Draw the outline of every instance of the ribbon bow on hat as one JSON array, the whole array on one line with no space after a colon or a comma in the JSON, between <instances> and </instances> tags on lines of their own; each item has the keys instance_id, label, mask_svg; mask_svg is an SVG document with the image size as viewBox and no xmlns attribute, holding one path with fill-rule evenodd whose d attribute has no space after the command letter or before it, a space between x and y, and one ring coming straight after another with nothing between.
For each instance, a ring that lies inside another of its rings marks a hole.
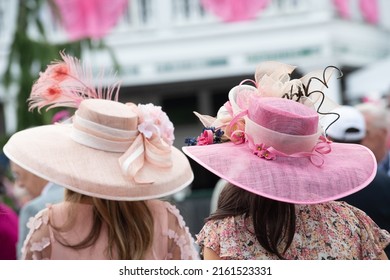
<instances>
[{"instance_id":1,"label":"ribbon bow on hat","mask_svg":"<svg viewBox=\"0 0 390 280\"><path fill-rule=\"evenodd\" d=\"M171 153L171 147L173 140L173 125L159 106L155 106L151 104L137 106L131 103L121 106L123 104L113 102L109 105L114 106L117 116L110 116L106 115L102 117L99 111L98 103L105 104L99 107L107 106L107 100L85 100L81 104L73 119L73 130L71 135L72 139L80 144L103 151L109 152L124 153L119 157L119 161L123 174L134 179L135 182L142 184L153 183L149 176L142 176L143 172L153 172L153 168L167 168L172 166ZM129 110L128 115L122 114L124 116L119 117L121 109L124 111Z\"/></svg>"},{"instance_id":2,"label":"ribbon bow on hat","mask_svg":"<svg viewBox=\"0 0 390 280\"><path fill-rule=\"evenodd\" d=\"M174 138L173 133L173 125L169 120L165 113L161 111L161 107L155 106L151 104L141 105L136 108L140 115L140 120L142 123L138 125L138 130L140 132L128 149L119 159L120 164L124 173L131 176L138 183L153 183L149 179L143 178L139 175L139 171L143 168L146 162L157 168L167 168L172 166L171 155L171 146ZM136 107L133 103L130 105Z\"/></svg>"}]
</instances>

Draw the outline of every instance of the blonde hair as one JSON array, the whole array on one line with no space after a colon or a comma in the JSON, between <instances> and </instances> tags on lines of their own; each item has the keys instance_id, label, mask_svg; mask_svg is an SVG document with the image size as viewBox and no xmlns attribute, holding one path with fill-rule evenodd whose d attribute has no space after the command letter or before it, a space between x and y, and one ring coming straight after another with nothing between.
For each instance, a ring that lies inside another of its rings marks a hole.
<instances>
[{"instance_id":1,"label":"blonde hair","mask_svg":"<svg viewBox=\"0 0 390 280\"><path fill-rule=\"evenodd\" d=\"M142 259L146 251L151 247L153 238L153 217L149 209L144 201L115 201L86 196L67 189L65 193L65 200L70 202L79 203L83 200L88 199L92 201L93 209L93 221L92 228L88 236L76 244L69 244L61 238L57 238L60 243L64 246L76 249L81 249L86 248L94 244L98 238L103 224L107 225L108 233L108 242L106 252L110 259L131 260ZM63 226L59 227L53 227L60 232L71 230L77 214L74 207L70 206L69 218Z\"/></svg>"}]
</instances>

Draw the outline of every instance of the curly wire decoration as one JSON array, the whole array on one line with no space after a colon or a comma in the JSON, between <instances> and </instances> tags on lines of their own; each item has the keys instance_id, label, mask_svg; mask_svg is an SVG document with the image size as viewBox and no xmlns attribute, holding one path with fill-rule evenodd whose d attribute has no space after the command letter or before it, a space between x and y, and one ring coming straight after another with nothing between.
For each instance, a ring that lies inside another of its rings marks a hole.
<instances>
[{"instance_id":1,"label":"curly wire decoration","mask_svg":"<svg viewBox=\"0 0 390 280\"><path fill-rule=\"evenodd\" d=\"M309 91L311 82L315 80L319 82L325 86L327 88L329 88L328 84L326 80L326 71L331 68L336 69L340 75L336 78L339 79L343 77L343 73L338 67L331 65L326 67L323 71L322 80L321 79L317 77L313 77L309 78L309 80L306 86L302 83L302 87L298 86L297 92L293 92L294 85L291 86L290 91L289 93L286 93L281 97L293 100L295 96L298 103L302 97L309 98L312 94L316 93L320 93L321 95L321 100L319 104L317 109L317 113L323 115L336 115L336 119L329 124L324 131L325 135L327 130L327 129L337 121L340 117L341 116L337 113L331 112L320 112L320 109L325 99L325 95L321 90L317 90Z\"/></svg>"}]
</instances>

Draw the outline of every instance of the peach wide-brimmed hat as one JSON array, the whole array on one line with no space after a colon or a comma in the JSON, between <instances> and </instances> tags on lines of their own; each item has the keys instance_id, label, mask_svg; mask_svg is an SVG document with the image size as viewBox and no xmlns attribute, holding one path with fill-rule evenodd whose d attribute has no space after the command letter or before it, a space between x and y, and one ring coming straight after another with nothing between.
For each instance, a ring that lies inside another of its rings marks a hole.
<instances>
[{"instance_id":1,"label":"peach wide-brimmed hat","mask_svg":"<svg viewBox=\"0 0 390 280\"><path fill-rule=\"evenodd\" d=\"M105 92L97 91L92 87L84 88L86 79L80 79L82 72L79 62L73 58L62 54L64 62L57 62L47 68L33 87L30 100L30 107L59 106L63 103L70 104L77 109L73 117L65 123L58 123L31 128L15 133L2 149L8 158L27 170L45 179L74 191L90 196L113 200L126 200L131 201L158 198L170 195L188 186L193 181L193 174L188 160L184 154L172 145L174 140L173 125L161 107L148 104L121 103L115 100L109 100L103 97L111 96L112 90ZM70 86L75 81L69 82L76 77L84 82ZM85 95L89 89L94 95ZM58 95L53 96L53 87Z\"/></svg>"},{"instance_id":2,"label":"peach wide-brimmed hat","mask_svg":"<svg viewBox=\"0 0 390 280\"><path fill-rule=\"evenodd\" d=\"M236 186L258 195L279 201L298 204L314 204L338 199L358 191L367 186L374 178L377 166L375 157L369 149L361 145L334 143L325 138L324 129L319 123L321 109L331 107L321 107L326 97L322 95L316 99L314 95L320 92L317 88L312 92L306 87L301 88L301 94L288 94L282 98L283 84L289 82L278 78L284 75L273 75L271 70L269 75L265 74L269 84L256 82L256 87L244 85L236 86L229 94L229 101L220 109L216 118L197 114L206 127L200 137L187 139L188 146L182 148L185 154L208 170ZM289 69L285 65L277 63L267 63L267 69L272 70ZM293 81L298 90L303 84L299 81ZM326 104L335 104L328 99ZM292 88L291 83L285 88ZM272 79L276 83L272 86Z\"/></svg>"}]
</instances>

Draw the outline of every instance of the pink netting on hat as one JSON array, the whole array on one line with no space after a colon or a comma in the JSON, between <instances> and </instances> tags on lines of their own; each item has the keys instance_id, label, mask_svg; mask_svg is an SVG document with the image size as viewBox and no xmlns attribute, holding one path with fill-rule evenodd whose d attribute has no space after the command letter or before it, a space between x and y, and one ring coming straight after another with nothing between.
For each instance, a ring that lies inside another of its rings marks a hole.
<instances>
[{"instance_id":1,"label":"pink netting on hat","mask_svg":"<svg viewBox=\"0 0 390 280\"><path fill-rule=\"evenodd\" d=\"M317 142L320 135L320 132L310 135L291 135L277 132L266 128L259 125L247 118L245 120L245 130L248 135L250 135L253 144L264 144L268 147L272 147L277 150L286 154L290 154L302 152L311 152L313 148Z\"/></svg>"}]
</instances>

